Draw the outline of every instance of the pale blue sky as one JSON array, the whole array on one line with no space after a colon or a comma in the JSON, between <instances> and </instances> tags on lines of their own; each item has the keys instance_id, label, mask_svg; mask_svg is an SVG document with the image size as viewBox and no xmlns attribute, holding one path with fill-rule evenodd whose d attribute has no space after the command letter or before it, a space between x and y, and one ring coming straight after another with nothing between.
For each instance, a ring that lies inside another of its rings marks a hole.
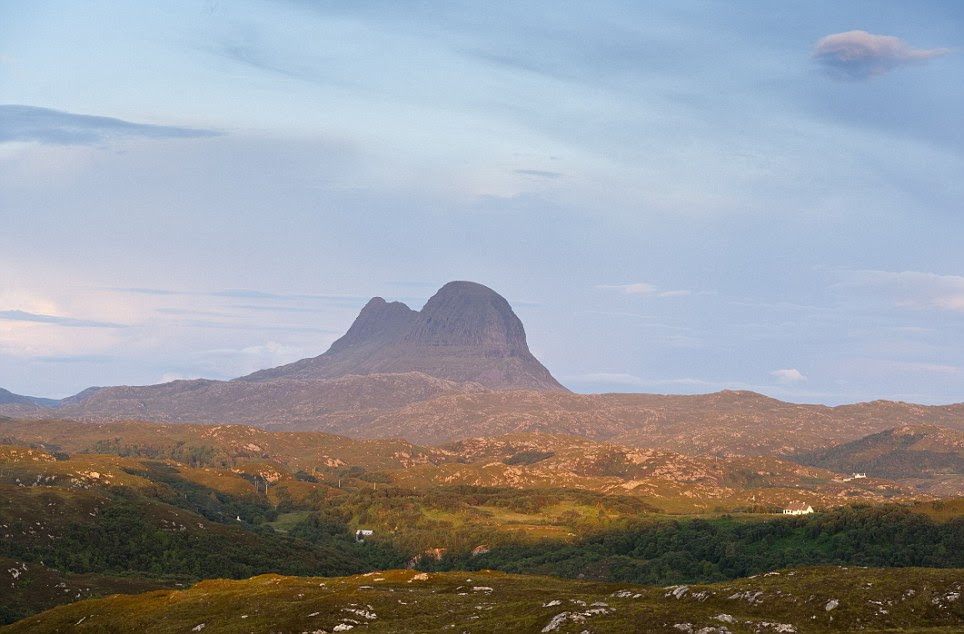
<instances>
[{"instance_id":1,"label":"pale blue sky","mask_svg":"<svg viewBox=\"0 0 964 634\"><path fill-rule=\"evenodd\" d=\"M964 7L945 2L680 2L668 3L608 2L21 2L0 3L0 387L33 396L65 396L91 385L152 383L182 377L227 378L323 352L373 294L420 306L444 281L478 280L506 296L524 321L533 351L564 384L578 391L707 392L725 388L752 389L786 400L833 403L882 398L938 403L964 401L964 23Z\"/></svg>"}]
</instances>

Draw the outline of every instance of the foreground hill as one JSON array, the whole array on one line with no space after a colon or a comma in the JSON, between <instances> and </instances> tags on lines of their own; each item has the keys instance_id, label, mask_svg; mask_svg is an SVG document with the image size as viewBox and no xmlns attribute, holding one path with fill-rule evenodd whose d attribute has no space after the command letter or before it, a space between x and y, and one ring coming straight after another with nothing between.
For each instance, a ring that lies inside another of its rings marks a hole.
<instances>
[{"instance_id":1,"label":"foreground hill","mask_svg":"<svg viewBox=\"0 0 964 634\"><path fill-rule=\"evenodd\" d=\"M50 421L0 422L3 441L20 443L0 447L0 556L13 562L7 569L11 592L0 593L0 617L6 619L93 594L216 577L242 578L259 573L333 575L409 566L547 573L609 580L665 582L715 581L797 564L825 563L959 567L963 523L950 503L868 506L902 494L896 485L872 478L837 484L831 472L767 457L696 458L649 450L636 450L564 436L520 435L467 441L445 447L423 448L398 440L361 441L319 433L281 433L240 426L205 426L128 423L98 425ZM830 511L797 518L779 516L779 505L791 499L806 500ZM362 544L353 537L359 528L375 531ZM699 519L657 513L701 511ZM131 574L129 587L115 578Z\"/></svg>"},{"instance_id":2,"label":"foreground hill","mask_svg":"<svg viewBox=\"0 0 964 634\"><path fill-rule=\"evenodd\" d=\"M339 632L348 630L379 632L662 632L702 634L781 632L959 632L964 623L963 570L835 568L825 567L772 572L765 576L709 585L659 587L606 584L488 572L458 573L424 573L396 570L339 578L261 576L242 581L209 580L183 591L162 590L139 595L118 595L66 605L28 618L0 630L5 634L60 631L123 632Z\"/></svg>"}]
</instances>

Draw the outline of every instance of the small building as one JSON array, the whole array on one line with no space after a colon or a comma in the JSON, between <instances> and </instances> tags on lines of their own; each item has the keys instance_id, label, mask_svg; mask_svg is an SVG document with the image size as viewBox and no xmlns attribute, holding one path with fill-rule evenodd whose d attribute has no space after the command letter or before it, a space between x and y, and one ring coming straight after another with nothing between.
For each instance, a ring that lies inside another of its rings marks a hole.
<instances>
[{"instance_id":1,"label":"small building","mask_svg":"<svg viewBox=\"0 0 964 634\"><path fill-rule=\"evenodd\" d=\"M860 479L865 478L867 477L866 473L859 473L856 472L852 473L851 479Z\"/></svg>"},{"instance_id":2,"label":"small building","mask_svg":"<svg viewBox=\"0 0 964 634\"><path fill-rule=\"evenodd\" d=\"M800 502L792 502L781 512L785 515L801 515L814 513L814 511L811 505Z\"/></svg>"},{"instance_id":3,"label":"small building","mask_svg":"<svg viewBox=\"0 0 964 634\"><path fill-rule=\"evenodd\" d=\"M357 529L355 535L356 542L360 543L364 543L366 537L373 535L374 531L369 529Z\"/></svg>"}]
</instances>

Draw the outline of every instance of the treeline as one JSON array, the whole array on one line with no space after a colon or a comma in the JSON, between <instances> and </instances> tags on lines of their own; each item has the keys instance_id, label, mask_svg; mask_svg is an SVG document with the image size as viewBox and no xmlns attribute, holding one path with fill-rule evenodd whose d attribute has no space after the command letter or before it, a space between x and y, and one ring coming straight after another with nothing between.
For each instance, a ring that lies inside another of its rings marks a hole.
<instances>
[{"instance_id":1,"label":"treeline","mask_svg":"<svg viewBox=\"0 0 964 634\"><path fill-rule=\"evenodd\" d=\"M257 494L243 497L229 495L223 492L183 478L177 468L164 462L142 461L140 469L124 469L128 473L149 479L156 485L151 492L153 497L167 503L201 515L211 521L222 522L239 519L246 524L258 525L275 520L279 511L264 497Z\"/></svg>"},{"instance_id":2,"label":"treeline","mask_svg":"<svg viewBox=\"0 0 964 634\"><path fill-rule=\"evenodd\" d=\"M146 458L156 460L171 460L195 468L207 467L224 468L234 466L237 458L211 446L201 446L189 445L182 441L177 441L174 445L162 446L154 446L143 444L123 444L119 438L95 441L88 448L78 453L89 454L113 454L121 457L140 458Z\"/></svg>"},{"instance_id":3,"label":"treeline","mask_svg":"<svg viewBox=\"0 0 964 634\"><path fill-rule=\"evenodd\" d=\"M312 544L300 539L267 531L252 531L236 526L226 526L208 522L199 522L196 515L181 513L183 524L159 522L155 505L137 496L117 497L88 522L71 522L58 531L56 538L49 540L0 540L0 555L25 561L42 562L49 567L75 573L101 573L118 574L136 572L152 576L180 576L196 580L215 577L242 578L269 572L296 575L336 575L353 574L373 569L363 559L333 545ZM17 522L10 525L10 530L19 532L30 525Z\"/></svg>"},{"instance_id":4,"label":"treeline","mask_svg":"<svg viewBox=\"0 0 964 634\"><path fill-rule=\"evenodd\" d=\"M419 567L428 570L469 570L494 569L515 573L540 574L608 581L656 584L711 582L747 576L785 567L826 564L890 567L964 567L964 517L941 524L898 504L879 507L861 506L846 507L813 516L778 518L771 521L738 521L731 519L641 522L631 528L600 533L571 544L546 541L535 545L504 546L474 557L467 553L450 554L437 561L423 561Z\"/></svg>"}]
</instances>

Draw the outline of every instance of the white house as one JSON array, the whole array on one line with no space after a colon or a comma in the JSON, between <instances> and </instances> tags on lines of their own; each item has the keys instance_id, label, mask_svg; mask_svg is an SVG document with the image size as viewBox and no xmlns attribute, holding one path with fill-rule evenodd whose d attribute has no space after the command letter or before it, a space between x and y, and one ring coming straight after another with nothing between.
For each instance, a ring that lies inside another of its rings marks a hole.
<instances>
[{"instance_id":1,"label":"white house","mask_svg":"<svg viewBox=\"0 0 964 634\"><path fill-rule=\"evenodd\" d=\"M357 529L355 535L356 542L362 543L366 540L363 538L373 535L374 531L369 529Z\"/></svg>"},{"instance_id":2,"label":"white house","mask_svg":"<svg viewBox=\"0 0 964 634\"><path fill-rule=\"evenodd\" d=\"M782 513L786 515L801 515L813 513L814 511L811 505L799 502L791 502L787 507L783 509Z\"/></svg>"}]
</instances>

